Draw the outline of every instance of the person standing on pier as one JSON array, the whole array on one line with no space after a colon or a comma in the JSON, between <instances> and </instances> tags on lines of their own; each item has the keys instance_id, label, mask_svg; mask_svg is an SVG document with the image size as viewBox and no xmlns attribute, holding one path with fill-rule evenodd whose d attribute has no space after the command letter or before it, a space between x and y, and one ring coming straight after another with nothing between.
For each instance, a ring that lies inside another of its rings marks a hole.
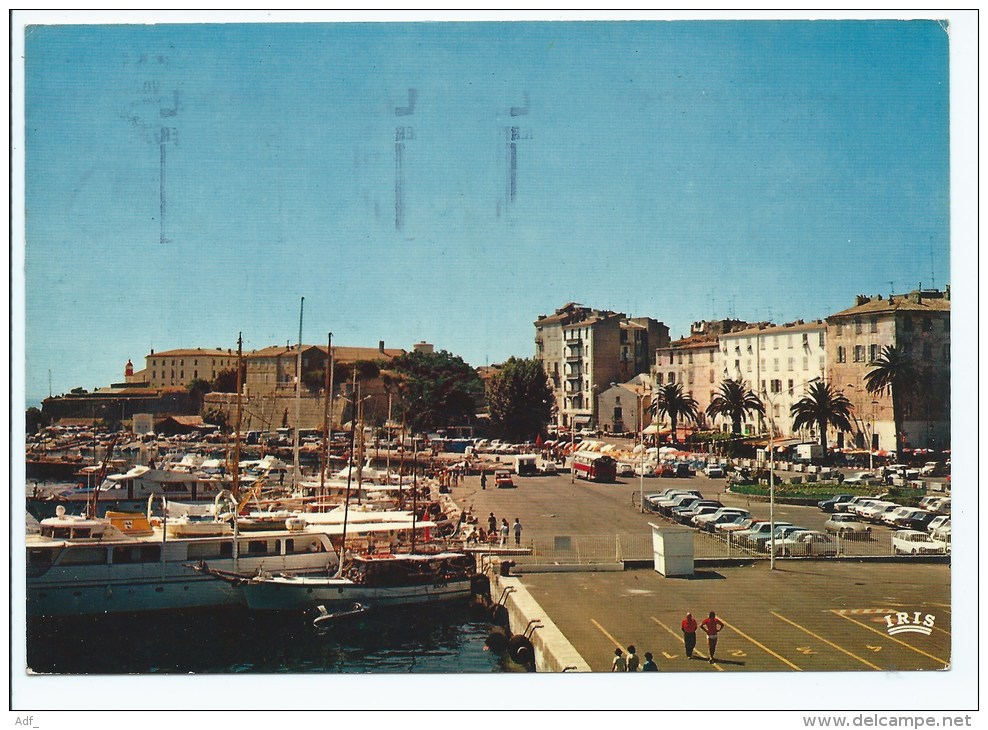
<instances>
[{"instance_id":1,"label":"person standing on pier","mask_svg":"<svg viewBox=\"0 0 988 730\"><path fill-rule=\"evenodd\" d=\"M628 655L626 660L627 672L637 672L639 665L639 658L636 652L636 649L634 645L628 645Z\"/></svg>"},{"instance_id":2,"label":"person standing on pier","mask_svg":"<svg viewBox=\"0 0 988 730\"><path fill-rule=\"evenodd\" d=\"M506 519L502 519L500 530L500 547L506 547L509 533L509 527Z\"/></svg>"},{"instance_id":3,"label":"person standing on pier","mask_svg":"<svg viewBox=\"0 0 988 730\"><path fill-rule=\"evenodd\" d=\"M481 475L480 482L482 490L486 490L487 482L486 472L482 470Z\"/></svg>"},{"instance_id":4,"label":"person standing on pier","mask_svg":"<svg viewBox=\"0 0 988 730\"><path fill-rule=\"evenodd\" d=\"M714 656L719 632L724 628L723 622L715 616L715 612L711 611L708 618L701 621L701 627L706 633L708 638L709 656L709 662L712 663L716 662Z\"/></svg>"},{"instance_id":5,"label":"person standing on pier","mask_svg":"<svg viewBox=\"0 0 988 730\"><path fill-rule=\"evenodd\" d=\"M696 633L698 626L691 613L687 613L685 618L681 623L681 629L683 633L685 649L687 659L692 659L693 654L696 644Z\"/></svg>"},{"instance_id":6,"label":"person standing on pier","mask_svg":"<svg viewBox=\"0 0 988 730\"><path fill-rule=\"evenodd\" d=\"M645 661L642 666L642 672L658 672L657 666L653 660L653 656L651 652L644 652Z\"/></svg>"},{"instance_id":7,"label":"person standing on pier","mask_svg":"<svg viewBox=\"0 0 988 730\"><path fill-rule=\"evenodd\" d=\"M625 658L621 649L616 647L614 658L612 662L612 672L627 672L627 666Z\"/></svg>"},{"instance_id":8,"label":"person standing on pier","mask_svg":"<svg viewBox=\"0 0 988 730\"><path fill-rule=\"evenodd\" d=\"M497 520L493 512L491 512L488 519L488 523L489 527L488 532L491 533L495 533L497 529Z\"/></svg>"},{"instance_id":9,"label":"person standing on pier","mask_svg":"<svg viewBox=\"0 0 988 730\"><path fill-rule=\"evenodd\" d=\"M522 526L520 522L519 518L516 517L513 528L514 529L515 543L516 547L520 546L520 542L522 530Z\"/></svg>"}]
</instances>

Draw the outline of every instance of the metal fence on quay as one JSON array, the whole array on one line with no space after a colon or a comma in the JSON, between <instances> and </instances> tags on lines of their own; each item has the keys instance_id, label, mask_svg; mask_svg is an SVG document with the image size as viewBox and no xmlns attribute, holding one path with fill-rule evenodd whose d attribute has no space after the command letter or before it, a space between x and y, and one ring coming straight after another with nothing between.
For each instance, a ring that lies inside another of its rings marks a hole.
<instances>
[{"instance_id":1,"label":"metal fence on quay","mask_svg":"<svg viewBox=\"0 0 988 730\"><path fill-rule=\"evenodd\" d=\"M632 561L652 560L654 556L652 534L623 534L619 535L584 535L536 537L530 541L531 553L527 560L542 563L591 565ZM873 530L871 535L853 538L833 536L833 545L823 554L797 554L800 549L796 548L794 554L783 553L782 541L777 541L776 552L777 559L799 558L866 557L889 557L896 554L892 546L892 530ZM694 559L770 559L768 545L753 546L742 542L731 535L711 534L696 530L693 535Z\"/></svg>"}]
</instances>

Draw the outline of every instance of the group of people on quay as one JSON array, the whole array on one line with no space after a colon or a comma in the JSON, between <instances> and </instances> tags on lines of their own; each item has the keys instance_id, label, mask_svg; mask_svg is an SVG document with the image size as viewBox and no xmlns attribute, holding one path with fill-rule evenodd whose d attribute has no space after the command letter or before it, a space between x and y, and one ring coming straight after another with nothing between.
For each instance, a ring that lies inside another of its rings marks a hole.
<instances>
[{"instance_id":1,"label":"group of people on quay","mask_svg":"<svg viewBox=\"0 0 988 730\"><path fill-rule=\"evenodd\" d=\"M685 652L687 659L693 659L695 651L698 629L703 631L707 635L708 653L707 661L712 664L716 662L715 655L719 634L726 625L716 615L714 611L710 611L708 617L704 619L698 624L692 613L687 612L680 626L683 636ZM658 671L651 652L644 652L645 663L641 663L634 645L628 645L626 654L620 647L616 648L612 662L611 672L632 672L641 671Z\"/></svg>"}]
</instances>

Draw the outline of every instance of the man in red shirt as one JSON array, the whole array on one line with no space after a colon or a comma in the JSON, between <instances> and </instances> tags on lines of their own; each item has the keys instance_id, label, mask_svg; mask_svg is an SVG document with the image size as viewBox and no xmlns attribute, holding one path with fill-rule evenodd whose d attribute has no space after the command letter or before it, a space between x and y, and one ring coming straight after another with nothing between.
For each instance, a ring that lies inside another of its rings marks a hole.
<instances>
[{"instance_id":1,"label":"man in red shirt","mask_svg":"<svg viewBox=\"0 0 988 730\"><path fill-rule=\"evenodd\" d=\"M718 634L724 627L723 622L715 616L715 612L711 611L708 618L702 621L700 626L707 635L708 639L709 655L709 662L713 664L715 660L714 656L717 642Z\"/></svg>"},{"instance_id":2,"label":"man in red shirt","mask_svg":"<svg viewBox=\"0 0 988 730\"><path fill-rule=\"evenodd\" d=\"M696 644L696 633L698 626L691 613L687 613L685 618L681 623L681 629L683 633L686 655L688 659L692 659L693 652Z\"/></svg>"}]
</instances>

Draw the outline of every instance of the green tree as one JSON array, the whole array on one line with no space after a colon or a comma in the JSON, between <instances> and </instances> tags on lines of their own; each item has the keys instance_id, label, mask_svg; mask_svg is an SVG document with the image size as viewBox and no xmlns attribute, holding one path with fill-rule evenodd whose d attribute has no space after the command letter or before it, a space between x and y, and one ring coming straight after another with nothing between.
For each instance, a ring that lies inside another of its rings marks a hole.
<instances>
[{"instance_id":1,"label":"green tree","mask_svg":"<svg viewBox=\"0 0 988 730\"><path fill-rule=\"evenodd\" d=\"M515 442L533 439L544 430L551 417L551 409L554 399L541 363L534 359L519 359L511 357L488 382L486 392L487 402L493 429L502 437Z\"/></svg>"},{"instance_id":2,"label":"green tree","mask_svg":"<svg viewBox=\"0 0 988 730\"><path fill-rule=\"evenodd\" d=\"M415 431L428 431L452 425L463 425L473 421L478 407L483 401L483 384L476 372L459 357L444 351L428 353L414 351L397 357L390 362L390 370L401 376L403 385L397 405L399 413L405 416L409 428Z\"/></svg>"},{"instance_id":3,"label":"green tree","mask_svg":"<svg viewBox=\"0 0 988 730\"><path fill-rule=\"evenodd\" d=\"M897 458L902 456L903 406L906 393L917 384L919 377L918 369L912 359L903 348L896 346L886 346L872 364L872 369L865 375L865 386L869 393L881 395L888 393L892 400L893 416L895 432L895 445Z\"/></svg>"},{"instance_id":4,"label":"green tree","mask_svg":"<svg viewBox=\"0 0 988 730\"><path fill-rule=\"evenodd\" d=\"M308 371L303 374L303 385L313 394L318 393L325 385L325 369L314 369Z\"/></svg>"},{"instance_id":5,"label":"green tree","mask_svg":"<svg viewBox=\"0 0 988 730\"><path fill-rule=\"evenodd\" d=\"M794 431L804 427L815 426L818 430L824 461L828 460L827 441L827 430L828 424L843 432L848 432L852 430L851 416L852 404L841 392L834 389L827 382L819 381L810 384L805 395L791 406L790 410L793 421L792 426Z\"/></svg>"},{"instance_id":6,"label":"green tree","mask_svg":"<svg viewBox=\"0 0 988 730\"><path fill-rule=\"evenodd\" d=\"M207 393L212 392L212 386L210 382L200 378L196 378L188 384L187 391L197 412L201 410L204 402L204 398Z\"/></svg>"},{"instance_id":7,"label":"green tree","mask_svg":"<svg viewBox=\"0 0 988 730\"><path fill-rule=\"evenodd\" d=\"M764 405L754 392L750 390L743 381L732 379L726 379L721 383L719 392L713 397L706 411L709 416L714 417L719 415L731 420L733 434L741 434L741 425L748 417L751 412L764 413Z\"/></svg>"},{"instance_id":8,"label":"green tree","mask_svg":"<svg viewBox=\"0 0 988 730\"><path fill-rule=\"evenodd\" d=\"M652 414L659 417L667 415L670 419L673 444L677 442L677 420L697 422L698 405L695 399L689 394L684 392L681 383L669 383L659 388L651 404L649 409Z\"/></svg>"},{"instance_id":9,"label":"green tree","mask_svg":"<svg viewBox=\"0 0 988 730\"><path fill-rule=\"evenodd\" d=\"M212 383L212 392L227 393L236 393L237 389L237 368L232 368L218 372ZM244 365L242 369L241 383L246 381L246 366Z\"/></svg>"},{"instance_id":10,"label":"green tree","mask_svg":"<svg viewBox=\"0 0 988 730\"><path fill-rule=\"evenodd\" d=\"M49 425L49 420L44 414L42 410L36 407L31 407L26 410L25 416L26 434L31 435L37 433L43 428Z\"/></svg>"}]
</instances>

